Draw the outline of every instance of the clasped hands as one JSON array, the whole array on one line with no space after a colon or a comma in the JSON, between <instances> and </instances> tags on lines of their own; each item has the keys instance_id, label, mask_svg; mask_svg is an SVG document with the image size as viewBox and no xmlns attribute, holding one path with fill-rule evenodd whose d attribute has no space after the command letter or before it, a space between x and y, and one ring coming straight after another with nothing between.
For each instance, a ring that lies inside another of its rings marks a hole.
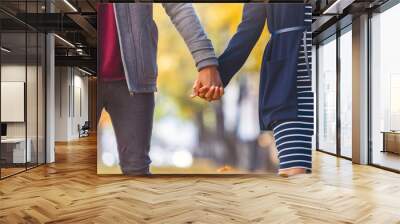
<instances>
[{"instance_id":1,"label":"clasped hands","mask_svg":"<svg viewBox=\"0 0 400 224\"><path fill-rule=\"evenodd\" d=\"M224 92L222 81L221 81L219 72L216 66L210 66L204 68L199 71L198 76L193 86L193 91L191 97L193 98L197 96L205 100L210 101L218 100L223 96Z\"/></svg>"}]
</instances>

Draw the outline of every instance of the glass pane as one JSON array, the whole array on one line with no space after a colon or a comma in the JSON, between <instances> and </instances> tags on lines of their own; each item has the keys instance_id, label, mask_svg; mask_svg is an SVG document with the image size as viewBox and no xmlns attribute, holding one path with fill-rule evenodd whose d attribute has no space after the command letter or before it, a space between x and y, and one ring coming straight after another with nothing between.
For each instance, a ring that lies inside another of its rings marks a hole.
<instances>
[{"instance_id":1,"label":"glass pane","mask_svg":"<svg viewBox=\"0 0 400 224\"><path fill-rule=\"evenodd\" d=\"M38 79L38 69L37 65L38 61L38 51L37 47L38 43L38 37L36 32L28 32L27 35L28 42L27 69L27 92L26 96L27 106L27 136L28 150L30 150L28 162L28 167L32 167L37 165L37 151L38 147L37 143L38 121L37 117L38 115L38 106L37 108L38 100L37 89Z\"/></svg>"},{"instance_id":2,"label":"glass pane","mask_svg":"<svg viewBox=\"0 0 400 224\"><path fill-rule=\"evenodd\" d=\"M40 33L38 36L39 39L38 44L38 79L37 77L38 85L38 141L37 145L38 147L38 164L42 164L45 163L45 106L45 56L46 58L45 49L45 35Z\"/></svg>"},{"instance_id":3,"label":"glass pane","mask_svg":"<svg viewBox=\"0 0 400 224\"><path fill-rule=\"evenodd\" d=\"M340 95L340 117L341 125L340 123L341 131L340 135L341 143L340 149L341 151L341 155L347 157L352 158L352 34L351 30L347 32L340 37Z\"/></svg>"},{"instance_id":4,"label":"glass pane","mask_svg":"<svg viewBox=\"0 0 400 224\"><path fill-rule=\"evenodd\" d=\"M333 153L336 153L336 41L332 40L327 43L320 45L318 49L318 117L318 146L320 150L322 150Z\"/></svg>"},{"instance_id":5,"label":"glass pane","mask_svg":"<svg viewBox=\"0 0 400 224\"><path fill-rule=\"evenodd\" d=\"M371 99L371 119L372 123L371 127L372 141L372 163L398 170L400 170L400 108L398 96L400 95L400 64L398 60L398 54L400 51L400 42L399 44L400 32L392 27L398 27L398 21L400 21L400 5L397 5L392 8L380 14L374 15L371 21L372 29L372 75L371 86L372 90Z\"/></svg>"},{"instance_id":6,"label":"glass pane","mask_svg":"<svg viewBox=\"0 0 400 224\"><path fill-rule=\"evenodd\" d=\"M31 151L30 155L30 159L27 164L28 168L36 166L38 162L38 137L37 139L38 131L38 59L39 61L38 54L38 34L35 30L27 29L27 92L26 96L27 106L27 142L28 146L27 149ZM27 2L28 4L26 10L27 13L38 13L38 3L35 1L31 2ZM37 20L38 17L34 17L29 20ZM37 21L30 21L34 23Z\"/></svg>"},{"instance_id":7,"label":"glass pane","mask_svg":"<svg viewBox=\"0 0 400 224\"><path fill-rule=\"evenodd\" d=\"M1 43L2 49L7 49L1 51L1 118L2 128L1 151L1 157L2 177L8 176L21 171L25 170L26 161L30 161L31 155L31 151L26 146L26 131L25 108L26 74L26 32L3 32L1 35Z\"/></svg>"}]
</instances>

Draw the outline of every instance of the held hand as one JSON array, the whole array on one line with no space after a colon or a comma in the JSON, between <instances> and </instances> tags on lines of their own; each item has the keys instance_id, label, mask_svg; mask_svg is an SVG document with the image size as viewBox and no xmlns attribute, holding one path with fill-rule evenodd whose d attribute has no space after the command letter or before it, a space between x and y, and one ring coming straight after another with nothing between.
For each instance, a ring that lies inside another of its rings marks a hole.
<instances>
[{"instance_id":1,"label":"held hand","mask_svg":"<svg viewBox=\"0 0 400 224\"><path fill-rule=\"evenodd\" d=\"M193 92L191 96L191 97L195 97L198 96L206 100L211 101L220 99L224 93L221 80L216 66L212 66L204 68L203 69L199 71L198 77L194 84L193 88Z\"/></svg>"}]
</instances>

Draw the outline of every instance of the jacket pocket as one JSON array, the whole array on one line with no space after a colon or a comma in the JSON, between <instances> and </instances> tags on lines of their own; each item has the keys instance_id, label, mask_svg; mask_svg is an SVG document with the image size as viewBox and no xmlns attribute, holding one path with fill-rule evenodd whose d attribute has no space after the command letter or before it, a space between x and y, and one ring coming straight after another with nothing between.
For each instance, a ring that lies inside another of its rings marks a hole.
<instances>
[{"instance_id":1,"label":"jacket pocket","mask_svg":"<svg viewBox=\"0 0 400 224\"><path fill-rule=\"evenodd\" d=\"M284 59L274 60L266 62L265 67L265 73L266 77L263 80L261 92L262 93L261 106L263 113L275 113L286 112L292 108L294 113L292 114L296 114L296 77L295 73L293 74L291 66L288 65L290 61L289 57Z\"/></svg>"},{"instance_id":2,"label":"jacket pocket","mask_svg":"<svg viewBox=\"0 0 400 224\"><path fill-rule=\"evenodd\" d=\"M140 50L142 58L143 80L145 84L152 84L156 82L157 75L158 71L157 64L157 51L158 35L158 31L155 23L151 19L151 21L146 22L146 24L140 35Z\"/></svg>"}]
</instances>

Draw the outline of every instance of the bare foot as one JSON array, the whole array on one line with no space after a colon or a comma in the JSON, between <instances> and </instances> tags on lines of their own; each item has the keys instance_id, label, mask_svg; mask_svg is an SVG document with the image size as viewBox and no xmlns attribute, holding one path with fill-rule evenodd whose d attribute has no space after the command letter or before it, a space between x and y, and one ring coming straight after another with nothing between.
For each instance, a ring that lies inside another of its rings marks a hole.
<instances>
[{"instance_id":1,"label":"bare foot","mask_svg":"<svg viewBox=\"0 0 400 224\"><path fill-rule=\"evenodd\" d=\"M306 173L306 169L304 168L288 168L290 169L279 170L279 171L278 175L282 177L288 177L300 174L304 174Z\"/></svg>"}]
</instances>

